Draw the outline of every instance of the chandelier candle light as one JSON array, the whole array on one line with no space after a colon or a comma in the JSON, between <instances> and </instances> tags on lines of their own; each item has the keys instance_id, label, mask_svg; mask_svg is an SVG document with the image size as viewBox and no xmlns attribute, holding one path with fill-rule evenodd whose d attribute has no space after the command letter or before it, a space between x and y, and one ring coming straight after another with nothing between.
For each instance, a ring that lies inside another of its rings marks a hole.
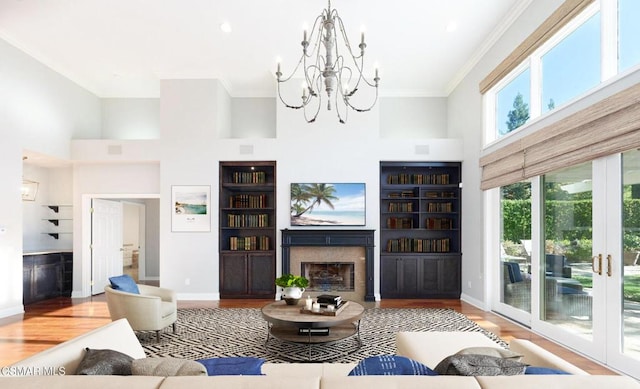
<instances>
[{"instance_id":1,"label":"chandelier candle light","mask_svg":"<svg viewBox=\"0 0 640 389\"><path fill-rule=\"evenodd\" d=\"M303 53L291 75L282 79L281 64L278 60L276 76L278 83L278 95L283 104L288 108L297 109L303 108L305 119L309 124L316 120L322 104L322 94L320 90L324 87L327 97L327 110L331 110L334 105L340 123L345 123L348 115L348 107L358 112L367 112L375 106L378 98L378 85L379 79L377 66L373 82L368 81L363 74L364 55L366 46L363 32L361 33L360 52L358 56L354 55L346 35L342 20L338 14L337 10L331 8L331 0L328 5L316 19L309 37L305 28L303 35L302 47ZM301 104L297 105L288 104L281 95L280 84L290 80L297 74L301 64L304 74L304 81L302 87L302 99ZM375 89L375 97L370 106L362 108L356 107L350 103L350 99L358 90L361 84ZM338 46L338 37L342 37L342 44L346 49L348 64L345 64L345 57L340 52ZM358 78L353 88L349 90L349 85L354 78ZM315 43L310 54L308 49L311 42ZM324 56L321 51L324 46ZM340 100L344 107L339 104ZM307 109L312 113L308 114Z\"/></svg>"}]
</instances>

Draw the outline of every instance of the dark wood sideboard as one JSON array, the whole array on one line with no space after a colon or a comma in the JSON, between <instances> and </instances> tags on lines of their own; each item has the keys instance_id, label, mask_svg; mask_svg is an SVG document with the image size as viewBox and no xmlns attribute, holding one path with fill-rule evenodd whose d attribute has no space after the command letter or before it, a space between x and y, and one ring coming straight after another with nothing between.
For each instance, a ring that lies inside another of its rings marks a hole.
<instances>
[{"instance_id":1,"label":"dark wood sideboard","mask_svg":"<svg viewBox=\"0 0 640 389\"><path fill-rule=\"evenodd\" d=\"M70 297L72 290L73 268L73 253L70 251L41 251L43 252L25 253L23 256L23 304L26 305L39 301L55 297L66 296Z\"/></svg>"}]
</instances>

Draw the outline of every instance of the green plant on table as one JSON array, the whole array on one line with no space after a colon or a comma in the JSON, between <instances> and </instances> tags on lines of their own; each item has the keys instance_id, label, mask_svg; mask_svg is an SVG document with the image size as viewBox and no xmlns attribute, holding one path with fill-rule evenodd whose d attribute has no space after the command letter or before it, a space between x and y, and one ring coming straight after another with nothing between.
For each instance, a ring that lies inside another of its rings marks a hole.
<instances>
[{"instance_id":1,"label":"green plant on table","mask_svg":"<svg viewBox=\"0 0 640 389\"><path fill-rule=\"evenodd\" d=\"M290 274L284 274L275 280L276 286L282 287L284 288L289 287L293 287L306 288L309 283L308 279L303 276L297 276Z\"/></svg>"}]
</instances>

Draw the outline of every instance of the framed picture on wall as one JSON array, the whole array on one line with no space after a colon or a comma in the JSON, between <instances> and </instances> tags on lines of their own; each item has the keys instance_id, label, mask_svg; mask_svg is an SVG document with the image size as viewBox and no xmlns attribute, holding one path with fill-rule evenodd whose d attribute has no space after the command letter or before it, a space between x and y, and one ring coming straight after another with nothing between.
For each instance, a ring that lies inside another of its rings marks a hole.
<instances>
[{"instance_id":1,"label":"framed picture on wall","mask_svg":"<svg viewBox=\"0 0 640 389\"><path fill-rule=\"evenodd\" d=\"M210 186L201 185L201 186L177 186L172 186L172 232L209 232L211 229Z\"/></svg>"},{"instance_id":2,"label":"framed picture on wall","mask_svg":"<svg viewBox=\"0 0 640 389\"><path fill-rule=\"evenodd\" d=\"M365 183L291 183L291 226L365 226Z\"/></svg>"}]
</instances>

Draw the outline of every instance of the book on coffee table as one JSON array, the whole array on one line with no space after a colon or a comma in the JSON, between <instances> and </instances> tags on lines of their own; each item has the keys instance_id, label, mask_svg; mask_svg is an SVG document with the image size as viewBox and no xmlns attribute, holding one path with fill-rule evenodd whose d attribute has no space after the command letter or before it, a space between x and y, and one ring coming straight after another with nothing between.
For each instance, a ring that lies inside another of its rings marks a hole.
<instances>
[{"instance_id":1,"label":"book on coffee table","mask_svg":"<svg viewBox=\"0 0 640 389\"><path fill-rule=\"evenodd\" d=\"M300 309L300 313L309 314L321 315L330 316L336 316L340 314L348 304L348 301L342 301L342 303L338 306L333 309L334 310L329 310L321 305L321 309L318 311L309 310L305 308L304 307Z\"/></svg>"},{"instance_id":2,"label":"book on coffee table","mask_svg":"<svg viewBox=\"0 0 640 389\"><path fill-rule=\"evenodd\" d=\"M322 306L320 307L325 307L328 305L334 305L336 308L340 306L343 302L341 296L324 294L325 295L319 295L317 298L317 302Z\"/></svg>"}]
</instances>

